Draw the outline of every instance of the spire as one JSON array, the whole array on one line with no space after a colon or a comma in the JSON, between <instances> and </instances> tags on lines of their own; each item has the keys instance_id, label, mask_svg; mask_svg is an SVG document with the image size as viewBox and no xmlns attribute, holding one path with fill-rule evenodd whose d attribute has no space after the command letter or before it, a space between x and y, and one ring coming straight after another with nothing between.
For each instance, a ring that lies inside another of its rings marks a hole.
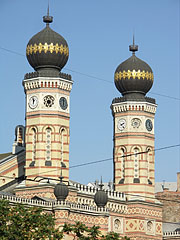
<instances>
[{"instance_id":1,"label":"spire","mask_svg":"<svg viewBox=\"0 0 180 240\"><path fill-rule=\"evenodd\" d=\"M61 173L59 179L60 177L60 182L62 183L64 181L62 181L64 177L62 175L62 167L61 169Z\"/></svg>"},{"instance_id":2,"label":"spire","mask_svg":"<svg viewBox=\"0 0 180 240\"><path fill-rule=\"evenodd\" d=\"M130 45L129 47L129 51L131 51L134 56L135 54L135 52L138 51L138 45L135 45L134 34L133 35L133 45Z\"/></svg>"},{"instance_id":3,"label":"spire","mask_svg":"<svg viewBox=\"0 0 180 240\"><path fill-rule=\"evenodd\" d=\"M101 191L104 185L102 182L102 175L101 177L101 181L99 185L100 187L100 189Z\"/></svg>"},{"instance_id":4,"label":"spire","mask_svg":"<svg viewBox=\"0 0 180 240\"><path fill-rule=\"evenodd\" d=\"M47 15L49 18L49 0L48 3Z\"/></svg>"},{"instance_id":5,"label":"spire","mask_svg":"<svg viewBox=\"0 0 180 240\"><path fill-rule=\"evenodd\" d=\"M51 16L49 16L49 0L48 2L47 15L43 17L43 22L45 22L47 27L48 25L49 27L49 23L53 22L53 17Z\"/></svg>"}]
</instances>

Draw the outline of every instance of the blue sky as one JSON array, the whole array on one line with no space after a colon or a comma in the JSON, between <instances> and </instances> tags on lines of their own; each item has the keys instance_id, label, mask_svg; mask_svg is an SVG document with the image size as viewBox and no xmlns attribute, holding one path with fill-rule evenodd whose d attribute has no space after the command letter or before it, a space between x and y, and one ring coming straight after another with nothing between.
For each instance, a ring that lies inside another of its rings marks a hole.
<instances>
[{"instance_id":1,"label":"blue sky","mask_svg":"<svg viewBox=\"0 0 180 240\"><path fill-rule=\"evenodd\" d=\"M154 84L148 96L156 98L158 106L155 121L155 144L156 148L177 144L180 142L180 101L172 98L180 99L180 72L179 25L180 5L179 0L93 0L89 1L81 0L50 0L50 15L54 16L54 21L51 25L52 29L59 33L67 40L70 51L70 56L68 62L62 71L71 74L74 81L71 97L70 144L70 166L112 157L113 143L113 128L110 107L113 98L121 96L113 84L114 72L117 66L131 55L127 48L132 42L133 31L135 35L135 41L139 46L139 50L136 55L150 65L154 73ZM24 124L25 112L25 97L22 82L25 73L34 71L26 60L25 53L26 45L32 36L45 27L42 18L46 13L48 0L0 0L1 27L0 50L0 72L1 92L0 96L1 108L0 128L1 136L0 153L11 151L14 138L15 125ZM156 166L155 171L156 181L176 181L176 174L180 169L180 148L174 148L156 152ZM85 183L98 179L102 176L104 181L112 180L112 161L102 163L71 169L70 174L71 179ZM17 52L22 55L15 54L4 50L2 48ZM171 96L173 98L163 97L155 94ZM95 78L89 77L78 72L97 77ZM96 78L107 80L103 81Z\"/></svg>"}]
</instances>

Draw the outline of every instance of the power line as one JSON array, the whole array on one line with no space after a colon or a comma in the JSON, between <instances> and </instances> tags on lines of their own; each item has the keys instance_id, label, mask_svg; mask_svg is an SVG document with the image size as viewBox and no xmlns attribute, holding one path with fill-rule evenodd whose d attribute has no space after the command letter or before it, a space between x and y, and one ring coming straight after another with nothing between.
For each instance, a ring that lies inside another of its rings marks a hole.
<instances>
[{"instance_id":1,"label":"power line","mask_svg":"<svg viewBox=\"0 0 180 240\"><path fill-rule=\"evenodd\" d=\"M152 92L151 90L150 93L151 94L159 96L168 98L180 101L180 98L178 98L166 95Z\"/></svg>"},{"instance_id":2,"label":"power line","mask_svg":"<svg viewBox=\"0 0 180 240\"><path fill-rule=\"evenodd\" d=\"M177 145L172 145L159 148L151 150L144 151L142 152L129 154L120 156L120 158L129 157L129 156L133 156L141 154L145 154L149 152L161 151L162 150L178 147L180 146L180 144L175 144ZM69 169L74 168L90 165L99 163L104 162L110 161L114 159L112 158L106 158L108 159L103 159L91 162L84 163L75 165L69 167ZM46 171L41 173L41 174L45 174L51 172L58 171L56 170L49 170L51 171Z\"/></svg>"},{"instance_id":3,"label":"power line","mask_svg":"<svg viewBox=\"0 0 180 240\"><path fill-rule=\"evenodd\" d=\"M90 165L103 162L109 161L113 159L114 158L106 158L108 159L104 159L91 162L79 164L78 165L70 166L69 169L78 167Z\"/></svg>"},{"instance_id":4,"label":"power line","mask_svg":"<svg viewBox=\"0 0 180 240\"><path fill-rule=\"evenodd\" d=\"M25 55L12 50L10 50L6 48L4 48L0 46L0 50L1 49L8 52L21 56L23 56L24 58Z\"/></svg>"},{"instance_id":5,"label":"power line","mask_svg":"<svg viewBox=\"0 0 180 240\"><path fill-rule=\"evenodd\" d=\"M98 80L113 84L113 82L106 79L101 78L91 75L84 73L74 70L67 68L63 68L66 69L68 71L70 71L84 76ZM161 94L150 91L149 93L155 95L168 98L180 101L180 98L173 97L168 95ZM0 50L1 49L5 51L25 57L25 55L12 50L10 50L6 48L4 48L0 46Z\"/></svg>"},{"instance_id":6,"label":"power line","mask_svg":"<svg viewBox=\"0 0 180 240\"><path fill-rule=\"evenodd\" d=\"M87 77L96 79L102 81L109 83L113 84L112 83L114 82L108 80L97 77L84 73L73 70L67 68L63 68L65 69L72 72L82 75Z\"/></svg>"},{"instance_id":7,"label":"power line","mask_svg":"<svg viewBox=\"0 0 180 240\"><path fill-rule=\"evenodd\" d=\"M171 145L167 146L154 149L140 152L136 153L128 154L120 156L120 158L128 157L130 156L134 156L142 154L145 154L149 152L154 152L168 149L178 147L180 147L180 144L174 144L176 145ZM78 167L85 166L98 163L109 161L114 159L112 158L106 158L108 159L103 159L95 161L85 163L74 165L69 167L69 169ZM57 171L55 170L49 170L51 171L42 172L41 174L52 172Z\"/></svg>"},{"instance_id":8,"label":"power line","mask_svg":"<svg viewBox=\"0 0 180 240\"><path fill-rule=\"evenodd\" d=\"M157 200L171 202L180 203L180 201L176 200L167 199L163 198L145 196L145 197L147 199ZM144 196L142 196L138 194L125 193L126 196L139 197L141 198L144 197ZM48 180L47 181L48 184L49 182L49 180L60 181L60 180L52 178L45 177L45 178L41 176L39 176L40 178ZM34 182L38 182L39 184L40 180L26 178L25 176L24 180ZM18 178L9 177L1 175L0 176L1 177L7 178L10 179L14 179L12 180L17 179L18 181ZM105 193L106 192L111 192L111 190L107 190L107 191L105 189Z\"/></svg>"}]
</instances>

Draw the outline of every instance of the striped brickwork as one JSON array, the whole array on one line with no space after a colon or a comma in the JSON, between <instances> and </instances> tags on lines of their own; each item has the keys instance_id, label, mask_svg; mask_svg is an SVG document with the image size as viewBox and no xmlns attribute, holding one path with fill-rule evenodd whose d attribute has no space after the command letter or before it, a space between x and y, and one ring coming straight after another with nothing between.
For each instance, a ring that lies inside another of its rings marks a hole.
<instances>
[{"instance_id":1,"label":"striped brickwork","mask_svg":"<svg viewBox=\"0 0 180 240\"><path fill-rule=\"evenodd\" d=\"M70 93L72 85L72 81L61 78L52 78L39 77L35 78L24 80L23 84L25 89L26 97L26 167L25 165L27 179L33 179L42 176L44 177L58 179L62 170L62 174L65 180L69 181L69 145L70 137L69 130L70 108ZM65 109L62 108L60 104L60 98L66 98L67 104ZM36 182L26 181L26 186L36 185L40 184ZM31 100L35 97L36 99L36 106L31 105Z\"/></svg>"},{"instance_id":2,"label":"striped brickwork","mask_svg":"<svg viewBox=\"0 0 180 240\"><path fill-rule=\"evenodd\" d=\"M3 191L6 185L7 187L11 184L14 179L14 181L18 178L22 177L24 174L25 157L25 153L23 150L22 152L16 155L12 155L12 154L7 157L3 159L5 161L1 161L0 164L0 177L1 175L0 182L0 188L1 186Z\"/></svg>"},{"instance_id":3,"label":"striped brickwork","mask_svg":"<svg viewBox=\"0 0 180 240\"><path fill-rule=\"evenodd\" d=\"M144 198L142 200L153 201L154 195L154 151L153 153L154 145L154 117L156 109L156 105L151 103L145 102L121 102L119 103L113 103L111 107L114 120L114 176L115 190L123 192L127 194L128 199L132 199L137 197L134 195L140 195ZM151 120L152 126L152 130L147 130L146 125L146 120Z\"/></svg>"},{"instance_id":4,"label":"striped brickwork","mask_svg":"<svg viewBox=\"0 0 180 240\"><path fill-rule=\"evenodd\" d=\"M48 184L44 188L46 191L36 189L36 193L30 192L30 188L25 190L26 195L23 196L18 193L18 197L12 196L7 196L8 200L13 203L17 202L31 206L40 206L46 211L52 211L55 213L56 223L57 226L63 226L65 222L73 224L78 221L83 223L90 227L94 225L100 226L100 230L105 233L113 231L118 233L122 236L127 236L133 239L162 239L162 206L158 203L153 203L143 202L138 200L134 201L127 201L126 196L116 192L110 191L107 192L108 196L108 202L105 208L98 208L94 203L94 195L97 190L88 188L84 185L78 186L73 185L69 186L69 195L65 202L58 202L55 200L52 192L53 188L49 189ZM32 200L33 194L35 196L52 198L52 201L48 201ZM29 192L29 200L27 198Z\"/></svg>"}]
</instances>

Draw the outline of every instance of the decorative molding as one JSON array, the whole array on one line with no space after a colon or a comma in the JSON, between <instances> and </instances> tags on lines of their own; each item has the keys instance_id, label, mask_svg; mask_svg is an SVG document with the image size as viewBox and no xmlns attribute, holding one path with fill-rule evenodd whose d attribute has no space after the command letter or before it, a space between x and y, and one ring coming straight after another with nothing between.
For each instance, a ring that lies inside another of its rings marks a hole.
<instances>
[{"instance_id":1,"label":"decorative molding","mask_svg":"<svg viewBox=\"0 0 180 240\"><path fill-rule=\"evenodd\" d=\"M26 54L27 56L30 55L43 52L45 53L49 52L51 53L55 52L56 54L61 53L59 54L64 54L65 56L69 56L69 50L67 45L63 46L62 44L60 45L59 46L57 42L55 46L53 43L49 44L45 43L46 44L39 43L37 46L36 42L33 46L32 44L27 46L26 50Z\"/></svg>"},{"instance_id":2,"label":"decorative molding","mask_svg":"<svg viewBox=\"0 0 180 240\"><path fill-rule=\"evenodd\" d=\"M150 113L155 114L157 105L152 103L142 102L132 102L128 101L130 102L122 102L116 103L112 103L111 108L113 113L117 113L131 111L142 111Z\"/></svg>"},{"instance_id":3,"label":"decorative molding","mask_svg":"<svg viewBox=\"0 0 180 240\"><path fill-rule=\"evenodd\" d=\"M118 80L127 79L125 78L129 79L133 78L134 79L138 78L139 79L143 79L143 80L145 79L153 81L154 77L152 72L150 72L146 71L146 73L143 69L143 71L139 70L138 71L134 70L130 71L132 70L129 70L121 72L116 72L115 74L115 78L116 82Z\"/></svg>"},{"instance_id":4,"label":"decorative molding","mask_svg":"<svg viewBox=\"0 0 180 240\"><path fill-rule=\"evenodd\" d=\"M23 84L25 91L34 89L43 88L56 88L68 91L70 92L71 91L73 82L70 80L65 79L61 78L56 78L42 77L36 77L38 78L25 79L23 80Z\"/></svg>"},{"instance_id":5,"label":"decorative molding","mask_svg":"<svg viewBox=\"0 0 180 240\"><path fill-rule=\"evenodd\" d=\"M180 232L178 231L171 231L167 232L163 232L163 237L169 236L173 237L180 237ZM168 239L170 239L169 237ZM178 238L178 239L179 239L180 238Z\"/></svg>"},{"instance_id":6,"label":"decorative molding","mask_svg":"<svg viewBox=\"0 0 180 240\"><path fill-rule=\"evenodd\" d=\"M109 212L107 208L99 208L91 206L83 205L84 204L71 203L67 201L49 201L49 202L37 200L27 199L14 196L2 195L0 195L0 199L5 199L9 201L11 205L20 203L21 204L27 205L30 206L36 206L48 209L50 210L55 209L55 210L62 209L68 209L71 211L76 211L85 212L89 214L93 213L102 215L106 214L106 216Z\"/></svg>"},{"instance_id":7,"label":"decorative molding","mask_svg":"<svg viewBox=\"0 0 180 240\"><path fill-rule=\"evenodd\" d=\"M119 233L123 234L123 228L124 230L123 222L123 218L115 217L114 216L113 223L113 231Z\"/></svg>"},{"instance_id":8,"label":"decorative molding","mask_svg":"<svg viewBox=\"0 0 180 240\"><path fill-rule=\"evenodd\" d=\"M40 72L36 71L36 72L27 73L25 74L24 79L28 79L40 77L47 77L47 75L42 72ZM60 78L62 78L68 80L72 80L72 78L70 74L62 73L64 72L59 72L58 74ZM51 78L53 77L51 76L50 76Z\"/></svg>"}]
</instances>

